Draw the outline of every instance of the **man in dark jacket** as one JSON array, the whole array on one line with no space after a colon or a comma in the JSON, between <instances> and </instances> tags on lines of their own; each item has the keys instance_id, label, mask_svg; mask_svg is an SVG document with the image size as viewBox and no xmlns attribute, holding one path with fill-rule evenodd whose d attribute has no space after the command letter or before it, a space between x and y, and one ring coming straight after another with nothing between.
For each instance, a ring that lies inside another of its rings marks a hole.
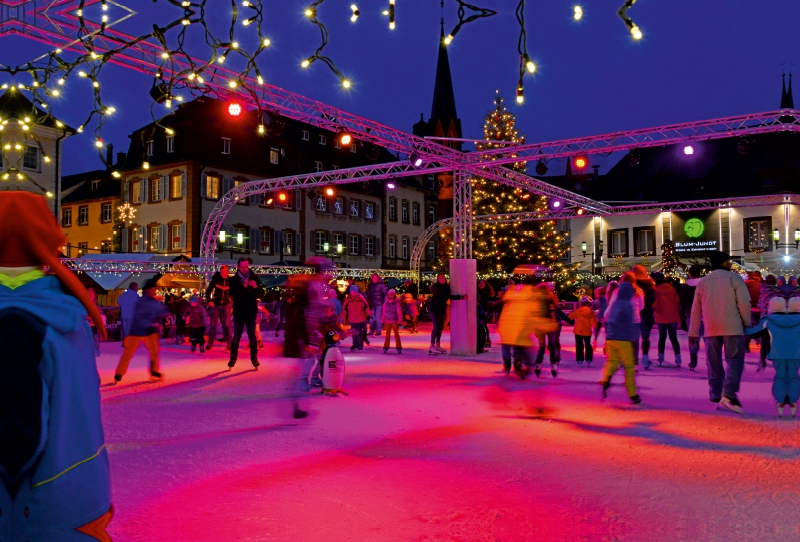
<instances>
[{"instance_id":1,"label":"man in dark jacket","mask_svg":"<svg viewBox=\"0 0 800 542\"><path fill-rule=\"evenodd\" d=\"M373 274L370 282L367 288L366 296L371 308L372 314L371 318L372 324L370 335L380 336L382 329L381 322L383 305L386 300L388 292L388 287L380 278L378 274Z\"/></svg>"},{"instance_id":2,"label":"man in dark jacket","mask_svg":"<svg viewBox=\"0 0 800 542\"><path fill-rule=\"evenodd\" d=\"M233 305L230 290L230 286L229 269L227 265L222 265L218 273L215 273L206 291L206 300L210 309L210 327L208 337L208 343L205 349L210 349L217 338L217 323L221 322L222 325L223 337L228 349L230 349L231 339L231 333L230 324Z\"/></svg>"},{"instance_id":3,"label":"man in dark jacket","mask_svg":"<svg viewBox=\"0 0 800 542\"><path fill-rule=\"evenodd\" d=\"M696 288L700 280L701 270L699 266L693 265L687 269L688 277L680 292L680 307L682 319L682 327L687 333L690 326L690 319ZM699 342L689 344L690 360L689 369L694 371L698 362ZM702 323L700 334L702 335Z\"/></svg>"},{"instance_id":4,"label":"man in dark jacket","mask_svg":"<svg viewBox=\"0 0 800 542\"><path fill-rule=\"evenodd\" d=\"M250 357L253 367L257 368L260 364L257 357L258 348L255 330L259 299L263 297L265 293L264 289L256 275L250 271L249 266L250 261L246 258L240 258L237 263L237 273L230 280L230 294L233 300L233 313L234 331L230 351L229 370L233 368L237 359L240 340L245 327L247 328L250 350Z\"/></svg>"}]
</instances>

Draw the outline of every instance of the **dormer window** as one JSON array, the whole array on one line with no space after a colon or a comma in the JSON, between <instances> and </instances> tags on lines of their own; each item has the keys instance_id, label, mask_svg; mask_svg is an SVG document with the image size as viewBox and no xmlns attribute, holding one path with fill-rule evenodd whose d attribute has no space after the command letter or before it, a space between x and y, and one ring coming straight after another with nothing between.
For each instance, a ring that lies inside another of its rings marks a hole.
<instances>
[{"instance_id":1,"label":"dormer window","mask_svg":"<svg viewBox=\"0 0 800 542\"><path fill-rule=\"evenodd\" d=\"M100 181L98 180L92 180L91 183L91 190L98 190L99 188Z\"/></svg>"}]
</instances>

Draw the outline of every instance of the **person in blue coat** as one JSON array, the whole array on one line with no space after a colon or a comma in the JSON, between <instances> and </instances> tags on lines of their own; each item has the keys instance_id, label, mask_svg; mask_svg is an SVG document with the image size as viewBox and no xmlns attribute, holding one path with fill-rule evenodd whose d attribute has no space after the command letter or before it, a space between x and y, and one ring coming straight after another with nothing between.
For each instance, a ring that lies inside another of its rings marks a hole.
<instances>
[{"instance_id":1,"label":"person in blue coat","mask_svg":"<svg viewBox=\"0 0 800 542\"><path fill-rule=\"evenodd\" d=\"M792 417L796 415L798 399L800 395L800 340L800 297L793 297L788 300L788 312L785 298L780 297L769 300L769 314L763 317L752 327L745 328L745 334L752 335L767 330L770 336L770 350L767 356L773 363L775 370L772 392L776 402L777 415L782 416L786 406L789 406Z\"/></svg>"},{"instance_id":2,"label":"person in blue coat","mask_svg":"<svg viewBox=\"0 0 800 542\"><path fill-rule=\"evenodd\" d=\"M57 249L67 243L45 199L28 192L0 192L0 333L0 350L6 363L0 363L0 539L4 542L88 542L92 540L110 541L106 528L113 514L108 458L101 421L99 384L91 330L86 318L90 315L102 336L106 334L99 311L89 299L84 286L56 257Z\"/></svg>"}]
</instances>

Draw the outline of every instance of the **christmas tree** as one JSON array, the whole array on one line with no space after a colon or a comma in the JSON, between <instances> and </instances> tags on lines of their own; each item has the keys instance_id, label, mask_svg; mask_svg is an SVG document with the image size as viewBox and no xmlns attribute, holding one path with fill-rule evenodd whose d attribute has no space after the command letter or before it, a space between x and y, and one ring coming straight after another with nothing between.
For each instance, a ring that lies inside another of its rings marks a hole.
<instances>
[{"instance_id":1,"label":"christmas tree","mask_svg":"<svg viewBox=\"0 0 800 542\"><path fill-rule=\"evenodd\" d=\"M574 282L567 267L560 259L569 247L569 241L564 234L556 230L557 221L547 220L488 225L475 224L473 230L473 254L477 261L478 271L485 273L511 272L519 264L545 265L551 268L560 287L572 286ZM473 181L473 215L490 215L548 210L548 199L489 180L477 179ZM496 90L495 97L495 108L486 114L484 129L485 143L478 144L478 150L501 148L508 146L495 141L523 143L524 139L515 128L516 115L507 111L502 95ZM526 169L526 163L515 163L508 167L524 173Z\"/></svg>"}]
</instances>

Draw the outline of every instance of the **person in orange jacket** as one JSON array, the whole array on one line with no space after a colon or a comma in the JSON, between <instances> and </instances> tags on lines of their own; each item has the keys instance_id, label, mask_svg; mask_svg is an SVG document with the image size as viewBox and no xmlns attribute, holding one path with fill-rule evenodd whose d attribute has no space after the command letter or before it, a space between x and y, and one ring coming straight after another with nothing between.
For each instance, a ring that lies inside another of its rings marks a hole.
<instances>
[{"instance_id":1,"label":"person in orange jacket","mask_svg":"<svg viewBox=\"0 0 800 542\"><path fill-rule=\"evenodd\" d=\"M592 333L597 325L597 317L591 308L592 300L589 296L583 295L580 300L580 307L569 313L568 318L574 327L573 331L575 336L576 352L576 360L579 366L583 366L584 360L590 365L593 360L593 348L591 343Z\"/></svg>"},{"instance_id":2,"label":"person in orange jacket","mask_svg":"<svg viewBox=\"0 0 800 542\"><path fill-rule=\"evenodd\" d=\"M676 367L680 368L682 362L677 334L677 329L681 320L680 299L674 287L667 281L662 273L656 272L651 275L656 285L655 292L655 300L653 305L655 322L658 327L659 334L658 345L658 360L659 366L663 365L667 334L673 347Z\"/></svg>"}]
</instances>

